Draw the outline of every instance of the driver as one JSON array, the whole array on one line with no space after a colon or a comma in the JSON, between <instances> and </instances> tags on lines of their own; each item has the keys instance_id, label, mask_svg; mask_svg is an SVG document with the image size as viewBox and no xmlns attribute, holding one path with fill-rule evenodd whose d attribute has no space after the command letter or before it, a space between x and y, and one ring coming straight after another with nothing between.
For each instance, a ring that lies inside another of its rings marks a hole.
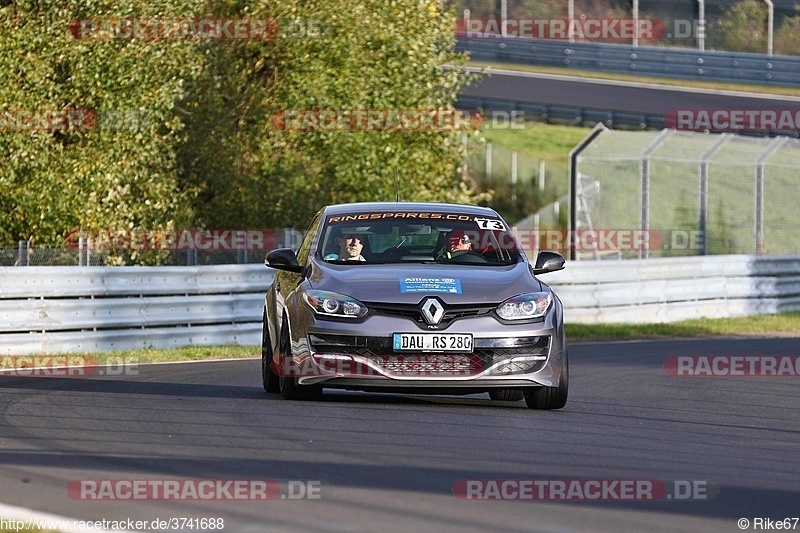
<instances>
[{"instance_id":1,"label":"driver","mask_svg":"<svg viewBox=\"0 0 800 533\"><path fill-rule=\"evenodd\" d=\"M345 261L363 261L367 260L361 255L363 248L362 235L346 234L339 237L338 240L340 251L338 259Z\"/></svg>"},{"instance_id":2,"label":"driver","mask_svg":"<svg viewBox=\"0 0 800 533\"><path fill-rule=\"evenodd\" d=\"M475 241L474 232L469 232L462 229L455 229L448 235L446 249L439 257L440 259L471 263L485 263L488 261L472 249Z\"/></svg>"}]
</instances>

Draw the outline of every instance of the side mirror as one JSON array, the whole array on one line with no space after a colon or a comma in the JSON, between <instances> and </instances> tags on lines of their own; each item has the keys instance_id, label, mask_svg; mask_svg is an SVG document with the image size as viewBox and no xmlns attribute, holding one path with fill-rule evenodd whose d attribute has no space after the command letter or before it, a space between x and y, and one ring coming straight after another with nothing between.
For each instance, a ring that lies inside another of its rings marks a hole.
<instances>
[{"instance_id":1,"label":"side mirror","mask_svg":"<svg viewBox=\"0 0 800 533\"><path fill-rule=\"evenodd\" d=\"M535 274L542 274L561 270L565 268L565 259L561 254L548 251L542 251L538 253L533 272Z\"/></svg>"},{"instance_id":2,"label":"side mirror","mask_svg":"<svg viewBox=\"0 0 800 533\"><path fill-rule=\"evenodd\" d=\"M302 268L299 264L295 252L289 248L281 248L270 251L266 256L265 265L268 267L291 272L298 273L298 274L302 272Z\"/></svg>"}]
</instances>

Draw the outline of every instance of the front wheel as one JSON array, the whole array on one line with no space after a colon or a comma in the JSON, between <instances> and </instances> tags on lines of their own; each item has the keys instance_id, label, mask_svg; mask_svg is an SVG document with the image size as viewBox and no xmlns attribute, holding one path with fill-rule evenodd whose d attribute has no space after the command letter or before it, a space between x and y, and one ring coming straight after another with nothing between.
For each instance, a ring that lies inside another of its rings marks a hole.
<instances>
[{"instance_id":1,"label":"front wheel","mask_svg":"<svg viewBox=\"0 0 800 533\"><path fill-rule=\"evenodd\" d=\"M264 389L267 393L274 393L279 392L279 388L278 377L272 371L271 366L271 362L273 358L273 352L271 342L269 335L268 323L268 319L265 312L263 319L262 340L261 350L262 354L262 382Z\"/></svg>"},{"instance_id":2,"label":"front wheel","mask_svg":"<svg viewBox=\"0 0 800 533\"><path fill-rule=\"evenodd\" d=\"M563 408L566 404L568 395L568 379L569 375L567 358L565 351L559 384L557 387L541 387L529 389L524 391L524 396L527 407L533 409L541 409L546 410Z\"/></svg>"},{"instance_id":3,"label":"front wheel","mask_svg":"<svg viewBox=\"0 0 800 533\"><path fill-rule=\"evenodd\" d=\"M281 328L279 350L280 350L280 372L278 378L278 388L281 395L284 399L291 400L316 400L322 397L322 388L318 386L299 385L296 378L291 376L291 371L287 369L286 359L291 357L291 347L290 334L287 321L284 319L283 324Z\"/></svg>"}]
</instances>

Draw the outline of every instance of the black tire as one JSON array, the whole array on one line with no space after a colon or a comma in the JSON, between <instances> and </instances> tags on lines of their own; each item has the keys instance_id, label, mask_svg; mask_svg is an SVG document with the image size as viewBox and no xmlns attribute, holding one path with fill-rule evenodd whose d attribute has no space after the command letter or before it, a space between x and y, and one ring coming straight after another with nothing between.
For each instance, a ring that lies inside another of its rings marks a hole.
<instances>
[{"instance_id":1,"label":"black tire","mask_svg":"<svg viewBox=\"0 0 800 533\"><path fill-rule=\"evenodd\" d=\"M545 410L560 409L566 405L568 394L568 379L569 375L567 358L565 353L560 378L560 384L556 387L542 387L529 389L524 392L524 396L527 407L533 409L541 409Z\"/></svg>"},{"instance_id":2,"label":"black tire","mask_svg":"<svg viewBox=\"0 0 800 533\"><path fill-rule=\"evenodd\" d=\"M262 382L264 389L267 393L275 393L279 392L278 376L273 373L271 369L270 362L273 357L273 352L270 340L266 313L263 318L262 341L261 347L262 357Z\"/></svg>"},{"instance_id":3,"label":"black tire","mask_svg":"<svg viewBox=\"0 0 800 533\"><path fill-rule=\"evenodd\" d=\"M284 399L291 400L316 400L322 397L322 388L318 386L307 386L299 385L296 378L287 375L286 366L286 357L291 354L291 347L290 334L288 324L284 318L280 334L280 341L279 346L281 371L278 377L278 387L281 395Z\"/></svg>"},{"instance_id":4,"label":"black tire","mask_svg":"<svg viewBox=\"0 0 800 533\"><path fill-rule=\"evenodd\" d=\"M508 389L500 389L496 390L489 391L490 398L495 401L519 401L524 398L524 394L522 390Z\"/></svg>"}]
</instances>

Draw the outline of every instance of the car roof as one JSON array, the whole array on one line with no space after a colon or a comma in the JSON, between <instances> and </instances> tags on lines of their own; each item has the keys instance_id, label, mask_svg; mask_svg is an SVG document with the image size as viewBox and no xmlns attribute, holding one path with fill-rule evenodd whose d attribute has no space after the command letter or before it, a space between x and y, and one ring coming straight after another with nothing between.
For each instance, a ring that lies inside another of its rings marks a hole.
<instances>
[{"instance_id":1,"label":"car roof","mask_svg":"<svg viewBox=\"0 0 800 533\"><path fill-rule=\"evenodd\" d=\"M390 212L395 210L406 211L434 211L448 213L453 212L474 215L500 217L492 208L467 205L429 202L362 202L360 203L352 203L332 205L326 207L324 211L326 215L338 215L356 212L363 212L367 211L380 212Z\"/></svg>"}]
</instances>

